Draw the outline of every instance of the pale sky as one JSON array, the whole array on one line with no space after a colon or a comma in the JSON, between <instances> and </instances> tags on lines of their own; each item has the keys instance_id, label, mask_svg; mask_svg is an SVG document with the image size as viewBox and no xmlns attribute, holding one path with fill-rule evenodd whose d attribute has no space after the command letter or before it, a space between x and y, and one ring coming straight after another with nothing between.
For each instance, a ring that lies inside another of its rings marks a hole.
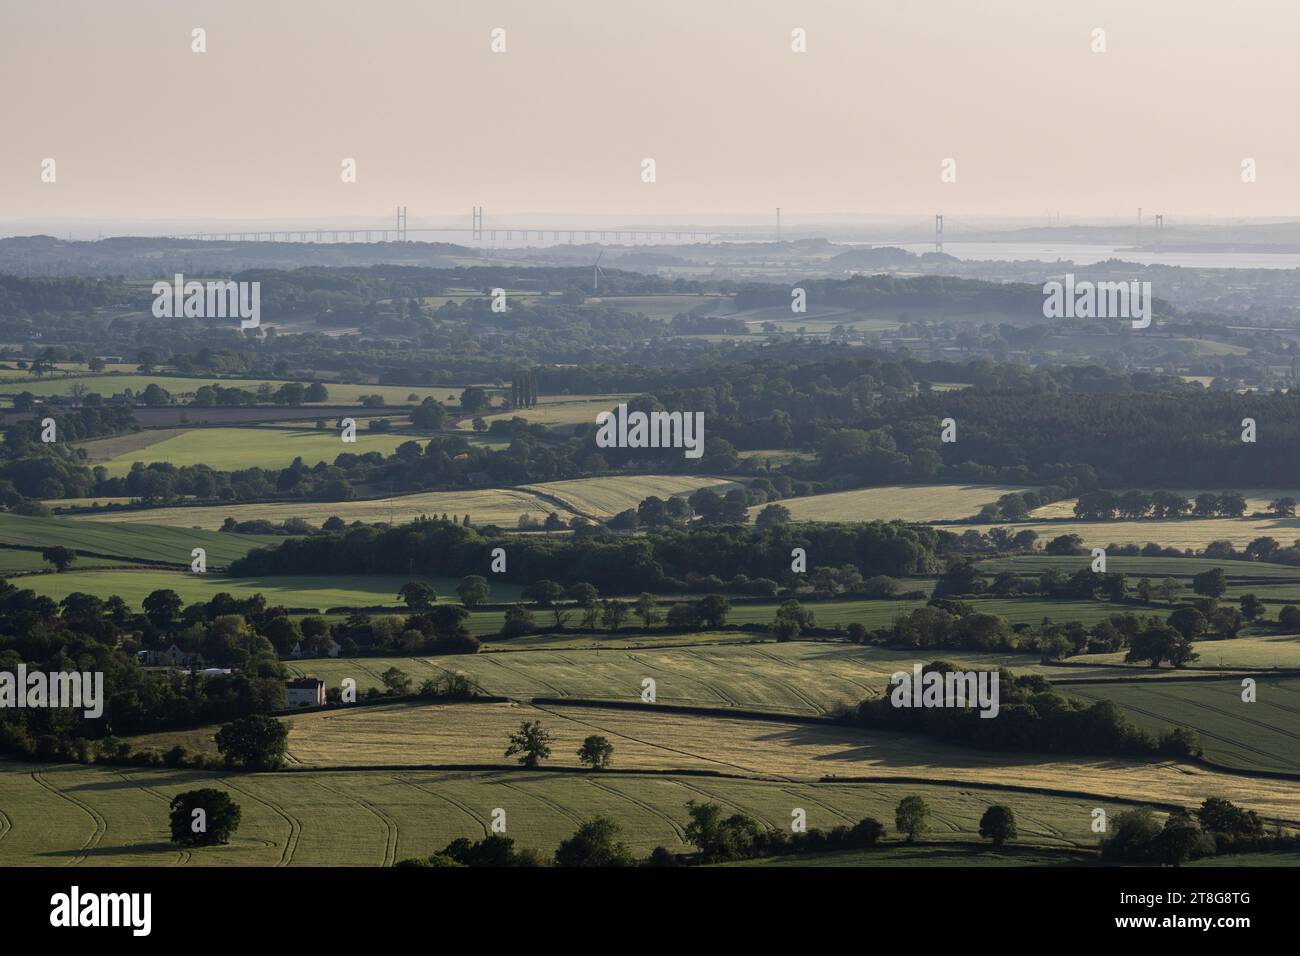
<instances>
[{"instance_id":1,"label":"pale sky","mask_svg":"<svg viewBox=\"0 0 1300 956\"><path fill-rule=\"evenodd\" d=\"M1299 3L1287 0L651 0L5 0L0 6L0 220L369 217L385 221L404 202L412 217L464 216L478 203L492 216L552 212L573 215L767 215L777 205L789 216L902 215L1133 216L1137 207L1180 216L1300 216ZM342 184L340 163L355 157L359 181ZM191 53L191 30L206 29L207 53ZM491 53L491 30L505 29L507 53ZM1258 182L1242 184L1241 162L1256 159ZM956 159L957 183L940 182L941 162ZM655 159L657 182L641 182L641 160ZM793 29L806 30L807 53L791 52ZM41 162L55 159L57 182L41 183ZM1106 53L1091 52L1096 27L1106 30Z\"/></svg>"}]
</instances>

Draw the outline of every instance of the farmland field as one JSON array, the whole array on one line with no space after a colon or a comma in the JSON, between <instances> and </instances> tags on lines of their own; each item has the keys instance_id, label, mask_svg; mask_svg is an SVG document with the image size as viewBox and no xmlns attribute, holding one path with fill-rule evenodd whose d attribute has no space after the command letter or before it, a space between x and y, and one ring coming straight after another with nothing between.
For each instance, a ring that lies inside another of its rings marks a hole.
<instances>
[{"instance_id":1,"label":"farmland field","mask_svg":"<svg viewBox=\"0 0 1300 956\"><path fill-rule=\"evenodd\" d=\"M580 513L606 517L637 504L648 495L688 494L702 487L724 489L734 484L719 478L664 475L629 475L543 483L512 488L430 492L345 502L276 503L160 508L127 512L78 515L77 520L145 523L183 527L219 528L228 516L240 521L262 519L280 522L295 516L317 525L335 514L348 522L406 522L425 515L443 514L469 515L474 525L496 524L513 529L523 513L542 520L554 511L566 522ZM347 448L365 449L360 440ZM388 436L400 442L410 437Z\"/></svg>"},{"instance_id":2,"label":"farmland field","mask_svg":"<svg viewBox=\"0 0 1300 956\"><path fill-rule=\"evenodd\" d=\"M603 411L608 411L630 395L615 394L590 396L550 396L540 398L538 404L531 408L510 409L480 416L490 425L495 421L508 421L517 416L532 424L551 426L562 426L582 424L594 424L596 415ZM473 417L466 417L457 425L461 429L472 428Z\"/></svg>"},{"instance_id":3,"label":"farmland field","mask_svg":"<svg viewBox=\"0 0 1300 956\"><path fill-rule=\"evenodd\" d=\"M977 611L1003 616L1011 623L1040 623L1044 617L1057 621L1077 620L1087 624L1092 624L1112 614L1132 610L1133 606L1100 601L1023 598L1018 599L982 598L970 602ZM831 627L858 622L869 628L888 626L898 617L926 604L925 600L889 600L850 599L812 602L805 605L815 612L817 627ZM728 623L745 624L771 624L779 603L750 604L736 604L728 616ZM905 579L905 587L911 582Z\"/></svg>"},{"instance_id":4,"label":"farmland field","mask_svg":"<svg viewBox=\"0 0 1300 956\"><path fill-rule=\"evenodd\" d=\"M260 519L278 522L297 516L317 526L333 515L349 522L408 522L422 516L446 513L462 516L469 514L474 525L498 524L508 528L514 528L522 513L541 519L559 508L529 492L515 489L480 489L475 490L433 492L345 502L269 503L160 508L121 513L86 514L64 519L79 522L136 522L187 528L193 526L216 529L229 517L241 522ZM560 511L561 518L567 519L574 516Z\"/></svg>"},{"instance_id":5,"label":"farmland field","mask_svg":"<svg viewBox=\"0 0 1300 956\"><path fill-rule=\"evenodd\" d=\"M1188 668L1195 670L1208 668L1235 669L1300 668L1300 635L1292 634L1277 635L1242 636L1229 640L1200 640L1195 642L1195 649L1200 655L1200 660ZM1109 663L1121 663L1124 655L1121 651L1113 654L1091 655L1087 659Z\"/></svg>"},{"instance_id":6,"label":"farmland field","mask_svg":"<svg viewBox=\"0 0 1300 956\"><path fill-rule=\"evenodd\" d=\"M71 389L76 383L84 386L88 392L100 394L106 398L129 389L138 395L151 384L156 384L176 398L191 397L200 387L218 384L225 388L241 388L253 391L265 383L275 390L289 380L187 377L153 374L115 374L65 377L18 383L0 381L0 396L10 396L26 391L38 397L57 395L71 395ZM445 403L449 394L459 395L464 385L408 386L353 384L325 382L329 402L357 403L363 395L381 395L387 404L400 405L412 404L409 395L416 394L416 404L428 395Z\"/></svg>"},{"instance_id":7,"label":"farmland field","mask_svg":"<svg viewBox=\"0 0 1300 956\"><path fill-rule=\"evenodd\" d=\"M1281 488L1259 489L1163 489L1193 501L1201 493L1222 494L1226 491L1237 491L1247 500L1247 514L1254 512L1267 512L1272 501L1286 497L1300 499L1300 490ZM1074 518L1074 509L1077 499L1069 498L1055 501L1034 510L1031 514L1031 518L1038 519ZM1154 489L1143 489L1149 494Z\"/></svg>"},{"instance_id":8,"label":"farmland field","mask_svg":"<svg viewBox=\"0 0 1300 956\"><path fill-rule=\"evenodd\" d=\"M792 807L806 808L809 826L827 829L869 816L892 823L893 808L904 795L920 794L934 807L934 830L942 839L976 843L979 818L992 802L1015 807L1023 842L1052 847L1094 847L1090 824L1094 805L1115 813L1123 806L1113 801L912 783L833 784L681 776L500 771L415 771L305 772L227 775L219 772L0 762L0 817L9 823L0 839L0 865L186 866L385 865L402 858L433 853L457 837L482 838L494 807L506 809L508 833L520 845L549 853L585 819L603 813L620 823L623 838L639 857L659 845L683 851L687 801L713 800L733 812L742 808L770 827L788 827ZM243 821L231 845L187 851L168 842L167 803L175 794L199 786L225 790L241 805Z\"/></svg>"},{"instance_id":9,"label":"farmland field","mask_svg":"<svg viewBox=\"0 0 1300 956\"><path fill-rule=\"evenodd\" d=\"M39 550L23 550L5 547L0 547L0 576L22 573L51 570L51 565L44 560ZM78 568L106 566L127 563L126 561L103 558L82 557L78 556L74 566Z\"/></svg>"},{"instance_id":10,"label":"farmland field","mask_svg":"<svg viewBox=\"0 0 1300 956\"><path fill-rule=\"evenodd\" d=\"M579 767L575 752L587 735L600 732L614 744L614 768L664 771L693 770L810 781L831 777L909 778L941 783L967 783L1059 790L1158 803L1196 804L1213 793L1286 821L1300 821L1300 793L1293 781L1235 775L1176 760L996 753L948 746L918 735L884 732L874 733L832 724L690 715L664 710L624 710L584 706L475 703L471 704L390 704L294 715L288 749L294 765L325 769L332 767L403 768L444 765L510 765L502 753L508 734L524 720L539 720L554 735L552 767Z\"/></svg>"},{"instance_id":11,"label":"farmland field","mask_svg":"<svg viewBox=\"0 0 1300 956\"><path fill-rule=\"evenodd\" d=\"M169 429L160 440L138 449L127 449L110 458L91 458L105 465L110 478L129 473L134 462L166 462L176 466L203 464L218 470L237 470L257 467L270 469L287 467L299 456L309 468L322 460L330 464L341 454L364 454L374 452L388 456L400 445L420 436L368 431L362 423L357 429L355 443L343 443L338 429L236 428ZM100 442L88 442L81 446L93 457Z\"/></svg>"},{"instance_id":12,"label":"farmland field","mask_svg":"<svg viewBox=\"0 0 1300 956\"><path fill-rule=\"evenodd\" d=\"M1110 699L1121 705L1138 724L1152 729L1175 722L1195 729L1201 736L1206 758L1220 765L1241 769L1300 772L1300 679L1258 677L1256 702L1243 703L1241 680L1143 683L1101 683L1066 687L1061 690L1089 700Z\"/></svg>"},{"instance_id":13,"label":"farmland field","mask_svg":"<svg viewBox=\"0 0 1300 956\"><path fill-rule=\"evenodd\" d=\"M522 490L534 491L564 504L572 512L606 519L628 509L635 509L641 501L650 496L657 496L664 499L674 496L688 496L698 490L708 488L722 494L742 484L727 479L706 476L646 475L629 475L567 480L520 486Z\"/></svg>"},{"instance_id":14,"label":"farmland field","mask_svg":"<svg viewBox=\"0 0 1300 956\"><path fill-rule=\"evenodd\" d=\"M1300 567L1263 562L1189 557L1147 557L1107 556L1107 571L1124 573L1134 578L1145 576L1154 579L1168 577L1185 578L1220 567L1231 582L1234 578L1300 580ZM1037 553L1032 555L1016 555L987 559L978 563L981 570L988 575L1007 570L1026 575L1039 573L1054 568L1068 575L1091 564L1091 554L1075 556L1057 556Z\"/></svg>"},{"instance_id":15,"label":"farmland field","mask_svg":"<svg viewBox=\"0 0 1300 956\"><path fill-rule=\"evenodd\" d=\"M843 522L899 519L909 521L929 521L958 520L975 516L983 505L994 502L1003 494L1026 489L1021 486L999 485L897 485L859 489L779 501L790 510L793 521ZM750 508L751 518L765 506L761 505Z\"/></svg>"},{"instance_id":16,"label":"farmland field","mask_svg":"<svg viewBox=\"0 0 1300 956\"><path fill-rule=\"evenodd\" d=\"M1154 542L1166 547L1202 549L1213 540L1229 540L1240 549L1257 537L1270 536L1285 544L1300 537L1300 517L1282 518L1261 518L1204 518L1122 520L1106 521L998 522L996 526L1005 528L1013 533L1028 529L1036 532L1044 543L1064 534L1079 534L1088 548L1127 543L1143 544ZM943 526L945 530L960 533L970 529L987 533L990 524L949 524Z\"/></svg>"},{"instance_id":17,"label":"farmland field","mask_svg":"<svg viewBox=\"0 0 1300 956\"><path fill-rule=\"evenodd\" d=\"M316 677L335 687L350 676L361 691L383 686L379 675L393 666L411 676L414 686L449 672L463 673L487 694L515 698L560 697L631 702L639 701L645 677L656 681L656 700L665 704L737 709L817 716L883 693L891 674L933 659L930 652L871 648L828 642L755 643L733 639L728 642L626 649L617 642L606 642L601 648L561 647L525 651L515 650L515 642L474 655L300 660L288 664L294 674ZM945 659L975 668L1008 667L1016 673L1106 681L1133 674L1137 669L1113 663L1067 668L1040 664L1036 655L944 651ZM710 635L694 635L696 641L706 641Z\"/></svg>"},{"instance_id":18,"label":"farmland field","mask_svg":"<svg viewBox=\"0 0 1300 956\"><path fill-rule=\"evenodd\" d=\"M231 578L213 574L201 575L186 572L131 569L102 571L76 571L25 577L19 582L21 586L57 600L77 591L107 596L115 594L136 608L150 592L164 588L174 590L186 603L207 602L216 594L225 592L243 600L259 593L264 595L268 604L311 608L388 606L397 607L403 604L396 596L400 588L411 579L404 575L360 575L350 576ZM458 580L417 576L417 580L429 583L443 600L459 601L454 590ZM518 586L493 584L493 600L511 600L518 596Z\"/></svg>"},{"instance_id":19,"label":"farmland field","mask_svg":"<svg viewBox=\"0 0 1300 956\"><path fill-rule=\"evenodd\" d=\"M45 518L0 514L0 544L45 547L60 545L79 551L119 558L189 565L194 547L206 548L209 568L223 567L253 548L275 546L285 539L279 537L228 534L160 526L145 521L119 522L111 514L94 523L77 522L64 518ZM149 512L138 512L142 517Z\"/></svg>"}]
</instances>

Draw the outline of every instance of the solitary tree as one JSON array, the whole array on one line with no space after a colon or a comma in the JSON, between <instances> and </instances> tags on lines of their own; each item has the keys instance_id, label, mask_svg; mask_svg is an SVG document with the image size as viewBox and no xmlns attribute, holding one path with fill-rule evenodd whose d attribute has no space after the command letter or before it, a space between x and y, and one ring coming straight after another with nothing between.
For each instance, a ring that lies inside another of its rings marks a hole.
<instances>
[{"instance_id":1,"label":"solitary tree","mask_svg":"<svg viewBox=\"0 0 1300 956\"><path fill-rule=\"evenodd\" d=\"M196 846L226 844L240 824L242 811L226 791L208 788L182 792L170 801L170 829L172 841L182 846Z\"/></svg>"},{"instance_id":2,"label":"solitary tree","mask_svg":"<svg viewBox=\"0 0 1300 956\"><path fill-rule=\"evenodd\" d=\"M931 810L925 800L920 795L910 795L901 800L896 809L896 830L907 835L907 842L913 842L917 838L924 835L928 828L928 818Z\"/></svg>"},{"instance_id":3,"label":"solitary tree","mask_svg":"<svg viewBox=\"0 0 1300 956\"><path fill-rule=\"evenodd\" d=\"M989 807L983 815L980 822L979 833L981 837L991 839L995 847L1000 847L1008 840L1015 839L1017 835L1016 820L1013 812L1008 806L996 804Z\"/></svg>"},{"instance_id":4,"label":"solitary tree","mask_svg":"<svg viewBox=\"0 0 1300 956\"><path fill-rule=\"evenodd\" d=\"M75 562L77 557L75 551L63 546L53 546L42 550L42 559L55 567L56 572L62 573Z\"/></svg>"},{"instance_id":5,"label":"solitary tree","mask_svg":"<svg viewBox=\"0 0 1300 956\"><path fill-rule=\"evenodd\" d=\"M614 750L613 746L603 735L589 735L577 752L577 756L582 764L588 765L598 771L607 768Z\"/></svg>"},{"instance_id":6,"label":"solitary tree","mask_svg":"<svg viewBox=\"0 0 1300 956\"><path fill-rule=\"evenodd\" d=\"M518 730L509 736L509 745L505 753L506 757L517 756L520 763L527 768L536 768L542 760L549 758L551 753L550 744L553 739L552 735L542 728L540 721L523 721Z\"/></svg>"}]
</instances>

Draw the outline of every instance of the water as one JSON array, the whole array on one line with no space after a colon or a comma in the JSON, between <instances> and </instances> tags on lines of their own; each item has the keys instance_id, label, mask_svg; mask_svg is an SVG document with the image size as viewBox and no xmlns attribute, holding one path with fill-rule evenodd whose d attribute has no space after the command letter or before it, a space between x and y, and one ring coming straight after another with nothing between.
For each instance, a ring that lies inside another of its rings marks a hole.
<instances>
[{"instance_id":1,"label":"water","mask_svg":"<svg viewBox=\"0 0 1300 956\"><path fill-rule=\"evenodd\" d=\"M1081 243L993 242L968 242L944 240L944 252L964 260L988 260L999 261L1038 260L1044 262L1071 260L1077 265L1089 265L1114 258L1136 263L1214 269L1232 268L1247 269L1300 269L1300 253L1206 252L1132 250L1119 246ZM904 242L900 243L876 243L872 245L894 245L918 254L933 251L933 243Z\"/></svg>"}]
</instances>

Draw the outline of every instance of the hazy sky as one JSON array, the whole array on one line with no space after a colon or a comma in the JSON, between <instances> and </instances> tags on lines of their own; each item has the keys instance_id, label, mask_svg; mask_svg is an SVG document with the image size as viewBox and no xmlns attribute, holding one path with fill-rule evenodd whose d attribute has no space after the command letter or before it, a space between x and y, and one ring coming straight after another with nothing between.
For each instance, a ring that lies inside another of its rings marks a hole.
<instances>
[{"instance_id":1,"label":"hazy sky","mask_svg":"<svg viewBox=\"0 0 1300 956\"><path fill-rule=\"evenodd\" d=\"M1181 217L1300 215L1300 126L1296 112L1300 3L1290 0L647 0L5 0L0 6L0 220L372 217L384 221L404 202L412 217L464 216L478 203L490 218L534 212L642 215L768 214L778 204L788 216L883 214L1133 216L1137 207ZM1258 182L1243 185L1240 170L1246 156L1258 161ZM957 183L940 182L940 163L949 156L957 162ZM345 156L359 164L356 184L339 180ZM505 28L507 53L492 54L490 31ZM190 52L194 27L207 31L207 53ZM657 183L641 183L642 158L657 162ZM794 28L807 30L807 53L790 51ZM45 157L57 162L57 183L39 181ZM1090 51L1095 27L1106 30L1107 53Z\"/></svg>"}]
</instances>

